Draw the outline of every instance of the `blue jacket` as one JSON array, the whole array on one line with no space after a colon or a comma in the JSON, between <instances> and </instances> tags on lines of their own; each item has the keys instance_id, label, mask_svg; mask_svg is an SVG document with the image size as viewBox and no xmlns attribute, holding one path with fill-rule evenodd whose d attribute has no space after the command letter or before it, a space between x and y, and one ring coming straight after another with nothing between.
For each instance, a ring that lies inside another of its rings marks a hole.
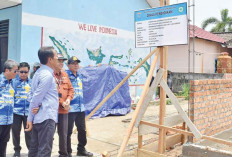
<instances>
[{"instance_id":1,"label":"blue jacket","mask_svg":"<svg viewBox=\"0 0 232 157\"><path fill-rule=\"evenodd\" d=\"M85 111L85 108L83 102L83 89L82 84L83 76L79 73L77 71L77 76L76 76L69 70L66 71L68 75L74 89L74 95L72 101L70 103L71 110L70 108L69 112L81 112Z\"/></svg>"},{"instance_id":2,"label":"blue jacket","mask_svg":"<svg viewBox=\"0 0 232 157\"><path fill-rule=\"evenodd\" d=\"M12 86L12 81L8 82L8 81L4 75L3 72L0 76L0 125L9 125L13 123L13 115L14 97L14 90Z\"/></svg>"},{"instance_id":3,"label":"blue jacket","mask_svg":"<svg viewBox=\"0 0 232 157\"><path fill-rule=\"evenodd\" d=\"M31 102L27 101L27 96L29 91L31 87L31 79L28 78L26 81L22 81L20 78L17 78L13 79L13 87L15 91L14 100L14 107L13 112L18 115L23 115L28 116L29 105L30 103Z\"/></svg>"}]
</instances>

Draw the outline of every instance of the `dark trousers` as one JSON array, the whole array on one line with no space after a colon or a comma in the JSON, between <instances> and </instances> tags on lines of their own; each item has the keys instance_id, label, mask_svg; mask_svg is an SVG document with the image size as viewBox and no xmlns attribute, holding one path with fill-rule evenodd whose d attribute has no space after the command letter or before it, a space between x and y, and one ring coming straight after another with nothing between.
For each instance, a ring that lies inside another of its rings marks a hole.
<instances>
[{"instance_id":1,"label":"dark trousers","mask_svg":"<svg viewBox=\"0 0 232 157\"><path fill-rule=\"evenodd\" d=\"M58 124L57 124L59 139L59 157L66 157L68 156L67 147L67 141L68 125L68 114L59 114L58 117Z\"/></svg>"},{"instance_id":2,"label":"dark trousers","mask_svg":"<svg viewBox=\"0 0 232 157\"><path fill-rule=\"evenodd\" d=\"M14 114L13 122L12 127L12 133L14 148L15 152L20 152L21 148L20 143L20 134L22 126L22 122L25 130L27 122L27 116L25 116ZM29 151L30 146L31 136L31 132L25 132L25 137L26 145Z\"/></svg>"},{"instance_id":3,"label":"dark trousers","mask_svg":"<svg viewBox=\"0 0 232 157\"><path fill-rule=\"evenodd\" d=\"M29 152L28 157L50 157L51 155L52 148L53 142L53 138L55 131L55 121L54 121L50 119L43 121L42 123L34 124L32 130L31 143Z\"/></svg>"},{"instance_id":4,"label":"dark trousers","mask_svg":"<svg viewBox=\"0 0 232 157\"><path fill-rule=\"evenodd\" d=\"M10 137L10 133L11 125L0 125L0 157L6 157L6 153L7 143L9 141Z\"/></svg>"},{"instance_id":5,"label":"dark trousers","mask_svg":"<svg viewBox=\"0 0 232 157\"><path fill-rule=\"evenodd\" d=\"M74 121L78 131L78 144L77 151L81 151L85 150L85 146L87 143L86 135L85 118L85 112L73 112L68 114L68 132L67 145L67 149L69 154L72 153L71 142L71 137L73 129Z\"/></svg>"}]
</instances>

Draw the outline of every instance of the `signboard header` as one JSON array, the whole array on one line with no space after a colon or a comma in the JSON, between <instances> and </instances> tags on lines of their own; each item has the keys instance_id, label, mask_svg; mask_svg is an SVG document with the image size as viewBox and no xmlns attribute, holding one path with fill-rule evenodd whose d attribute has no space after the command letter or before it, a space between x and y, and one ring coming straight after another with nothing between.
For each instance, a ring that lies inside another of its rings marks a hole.
<instances>
[{"instance_id":1,"label":"signboard header","mask_svg":"<svg viewBox=\"0 0 232 157\"><path fill-rule=\"evenodd\" d=\"M135 27L136 43L136 47L144 47L161 46L174 45L183 44L187 44L188 40L187 33L187 3L179 3L181 4L177 4L144 10L135 11Z\"/></svg>"}]
</instances>

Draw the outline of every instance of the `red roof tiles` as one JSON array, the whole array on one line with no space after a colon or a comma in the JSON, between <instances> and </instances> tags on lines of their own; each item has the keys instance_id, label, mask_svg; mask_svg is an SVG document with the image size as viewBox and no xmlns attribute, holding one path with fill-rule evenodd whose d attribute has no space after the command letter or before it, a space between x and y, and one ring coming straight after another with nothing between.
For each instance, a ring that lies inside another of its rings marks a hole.
<instances>
[{"instance_id":1,"label":"red roof tiles","mask_svg":"<svg viewBox=\"0 0 232 157\"><path fill-rule=\"evenodd\" d=\"M222 38L216 35L204 30L205 29L202 29L196 26L190 25L190 38L194 37L193 36L193 28L195 28L195 37L198 38L204 39L220 43L225 43L226 41Z\"/></svg>"}]
</instances>

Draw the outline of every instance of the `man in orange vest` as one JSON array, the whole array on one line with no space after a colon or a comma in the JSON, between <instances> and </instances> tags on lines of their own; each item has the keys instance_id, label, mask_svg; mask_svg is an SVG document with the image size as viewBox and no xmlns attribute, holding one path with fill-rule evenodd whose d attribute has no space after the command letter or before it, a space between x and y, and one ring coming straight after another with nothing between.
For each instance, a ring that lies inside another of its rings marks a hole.
<instances>
[{"instance_id":1,"label":"man in orange vest","mask_svg":"<svg viewBox=\"0 0 232 157\"><path fill-rule=\"evenodd\" d=\"M70 106L70 102L73 98L74 90L67 74L63 69L64 61L66 60L68 60L61 55L63 54L58 54L58 65L56 70L55 71L55 78L57 85L57 89L59 97L59 110L58 121L58 125L57 130L58 128L59 142L59 157L68 157L67 147L67 143L68 123L68 114Z\"/></svg>"}]
</instances>

